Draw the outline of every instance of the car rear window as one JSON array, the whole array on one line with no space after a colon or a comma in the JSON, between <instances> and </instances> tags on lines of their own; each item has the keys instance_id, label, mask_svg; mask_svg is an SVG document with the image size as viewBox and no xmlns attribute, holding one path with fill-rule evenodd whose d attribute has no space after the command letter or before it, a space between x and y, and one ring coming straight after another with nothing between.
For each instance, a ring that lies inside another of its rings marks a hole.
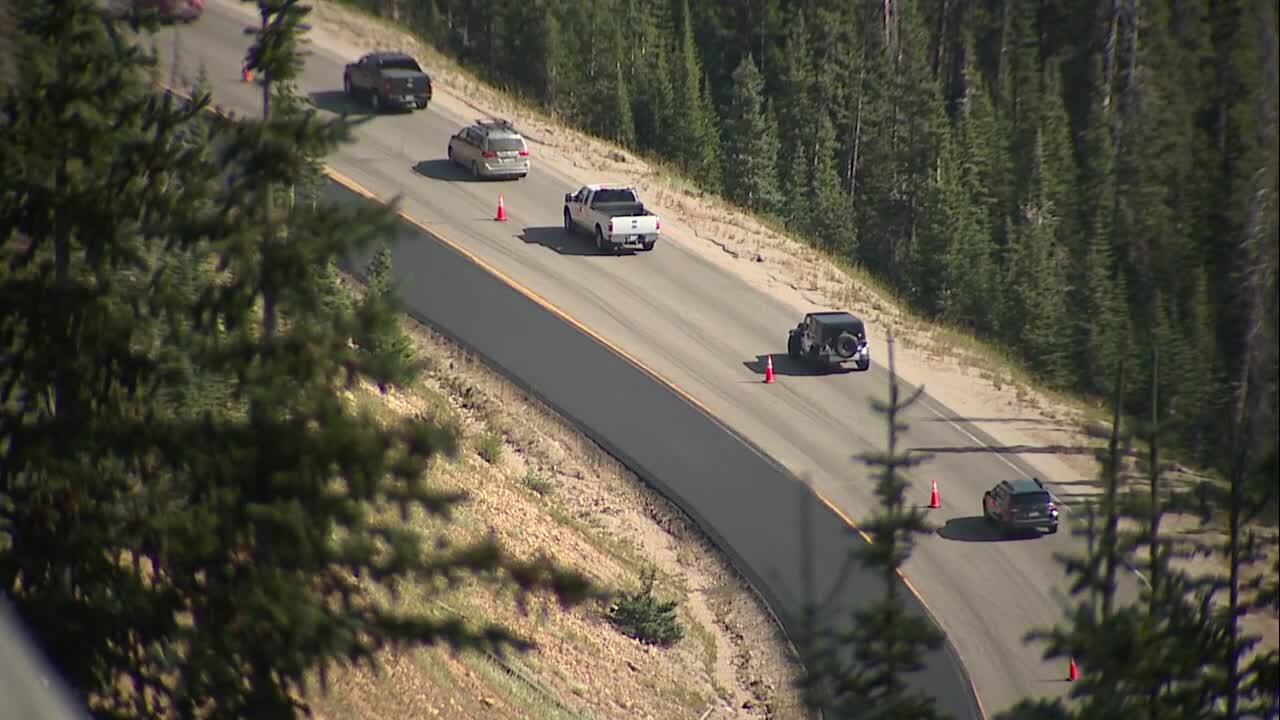
<instances>
[{"instance_id":1,"label":"car rear window","mask_svg":"<svg viewBox=\"0 0 1280 720\"><path fill-rule=\"evenodd\" d=\"M518 151L524 148L524 144L520 138L505 137L489 138L488 144L490 149L496 151Z\"/></svg>"},{"instance_id":2,"label":"car rear window","mask_svg":"<svg viewBox=\"0 0 1280 720\"><path fill-rule=\"evenodd\" d=\"M1015 504L1021 506L1025 506L1044 505L1049 503L1051 499L1047 492L1034 492L1032 493L1025 493L1014 495L1013 499Z\"/></svg>"},{"instance_id":3,"label":"car rear window","mask_svg":"<svg viewBox=\"0 0 1280 720\"><path fill-rule=\"evenodd\" d=\"M603 189L596 192L593 198L593 203L636 202L636 195L629 189Z\"/></svg>"},{"instance_id":4,"label":"car rear window","mask_svg":"<svg viewBox=\"0 0 1280 720\"><path fill-rule=\"evenodd\" d=\"M396 58L392 59L385 59L381 60L380 65L381 69L421 71L421 69L417 62L411 59L405 58Z\"/></svg>"}]
</instances>

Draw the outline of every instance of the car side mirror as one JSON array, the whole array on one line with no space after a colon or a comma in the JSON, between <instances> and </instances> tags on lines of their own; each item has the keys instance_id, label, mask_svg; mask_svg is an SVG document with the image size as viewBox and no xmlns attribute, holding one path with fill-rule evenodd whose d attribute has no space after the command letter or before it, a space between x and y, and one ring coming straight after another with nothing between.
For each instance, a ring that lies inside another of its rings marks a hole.
<instances>
[{"instance_id":1,"label":"car side mirror","mask_svg":"<svg viewBox=\"0 0 1280 720\"><path fill-rule=\"evenodd\" d=\"M565 193L564 198L565 202L568 203L572 201L573 195L574 194L569 193Z\"/></svg>"}]
</instances>

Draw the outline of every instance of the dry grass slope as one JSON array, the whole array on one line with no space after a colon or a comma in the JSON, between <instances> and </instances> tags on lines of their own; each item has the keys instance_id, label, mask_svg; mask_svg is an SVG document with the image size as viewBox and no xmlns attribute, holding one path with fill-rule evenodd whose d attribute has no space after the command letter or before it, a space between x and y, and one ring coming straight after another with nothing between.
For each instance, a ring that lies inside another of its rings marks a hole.
<instances>
[{"instance_id":1,"label":"dry grass slope","mask_svg":"<svg viewBox=\"0 0 1280 720\"><path fill-rule=\"evenodd\" d=\"M453 344L424 327L407 320L420 351L434 362L419 386L382 396L371 385L351 393L351 401L371 408L380 416L457 418L468 442L462 458L435 467L433 481L441 486L465 490L471 495L448 532L454 542L494 532L503 544L524 557L545 552L611 586L632 588L645 565L656 567L658 596L679 598L685 638L669 649L652 648L624 636L605 620L603 606L564 611L553 604L532 606L522 614L511 597L496 597L473 583L437 595L411 591L403 600L422 610L456 612L472 620L501 622L540 644L535 652L501 661L477 654L453 655L442 649L384 655L382 673L361 669L337 674L328 693L312 697L322 718L341 720L408 718L704 718L802 718L793 685L796 667L789 659L784 638L755 596L685 517L563 420ZM418 516L410 520L432 536L440 531L439 523Z\"/></svg>"}]
</instances>

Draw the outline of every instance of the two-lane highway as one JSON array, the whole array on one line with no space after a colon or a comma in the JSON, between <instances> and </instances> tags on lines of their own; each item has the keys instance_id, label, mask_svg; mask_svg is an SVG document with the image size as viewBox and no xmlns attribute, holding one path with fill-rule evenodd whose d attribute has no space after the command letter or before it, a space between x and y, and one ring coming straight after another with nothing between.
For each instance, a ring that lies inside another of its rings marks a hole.
<instances>
[{"instance_id":1,"label":"two-lane highway","mask_svg":"<svg viewBox=\"0 0 1280 720\"><path fill-rule=\"evenodd\" d=\"M567 238L560 228L563 193L603 177L564 177L538 164L536 143L531 175L518 182L474 182L444 160L447 138L472 119L443 111L437 103L424 112L376 117L355 129L355 142L330 157L328 165L385 200L400 195L405 213L525 286L665 378L856 520L874 508L873 481L852 455L884 446L885 425L871 410L871 399L885 397L884 339L871 338L874 364L870 372L813 376L796 371L785 357L785 333L802 314L700 258L688 245L699 240L666 235L653 253L614 257L596 256L586 238ZM1066 591L1061 569L1052 554L1077 547L1067 533L1028 541L994 542L978 521L982 492L999 480L1032 474L1022 461L989 452L943 454L914 475L914 495L925 502L932 478L942 486L944 507L930 512L933 523L951 528L921 541L905 572L964 660L988 713L993 714L1024 697L1063 694L1065 667L1040 661L1041 649L1023 643L1025 631L1059 621ZM212 0L203 18L180 32L181 69L189 75L206 66L218 104L249 115L259 108L260 87L240 82L239 65L249 41L242 30L254 17L230 0ZM951 413L929 400L910 414L907 446L973 448L990 441L977 428L944 420ZM354 59L316 41L299 84L326 111L358 110L340 98L342 64ZM747 517L760 513L764 496L744 488L718 497L726 510ZM410 291L415 283L435 282L431 268L413 265L415 256L397 249L396 273ZM764 543L783 528L799 528L788 507L764 507L766 523L756 531ZM776 384L762 385L756 361L772 353L780 375ZM559 358L566 379L584 371L581 358ZM629 408L605 394L595 400L612 413L627 415ZM505 195L508 223L492 221L498 193ZM166 63L174 38L167 33L156 42ZM510 330L494 326L494 342L505 341ZM458 296L458 303L480 302L476 297ZM707 487L725 488L723 477ZM551 342L525 337L523 343ZM681 472L677 457L670 472Z\"/></svg>"}]
</instances>

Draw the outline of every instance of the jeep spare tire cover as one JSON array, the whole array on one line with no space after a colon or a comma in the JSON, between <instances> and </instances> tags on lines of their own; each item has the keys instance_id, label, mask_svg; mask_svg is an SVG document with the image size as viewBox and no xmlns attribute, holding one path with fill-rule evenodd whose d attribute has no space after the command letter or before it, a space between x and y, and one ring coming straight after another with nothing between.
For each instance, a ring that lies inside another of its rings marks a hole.
<instances>
[{"instance_id":1,"label":"jeep spare tire cover","mask_svg":"<svg viewBox=\"0 0 1280 720\"><path fill-rule=\"evenodd\" d=\"M836 353L841 357L846 358L850 358L856 353L858 346L857 338L853 335L847 332L842 332L836 339L834 346Z\"/></svg>"}]
</instances>

